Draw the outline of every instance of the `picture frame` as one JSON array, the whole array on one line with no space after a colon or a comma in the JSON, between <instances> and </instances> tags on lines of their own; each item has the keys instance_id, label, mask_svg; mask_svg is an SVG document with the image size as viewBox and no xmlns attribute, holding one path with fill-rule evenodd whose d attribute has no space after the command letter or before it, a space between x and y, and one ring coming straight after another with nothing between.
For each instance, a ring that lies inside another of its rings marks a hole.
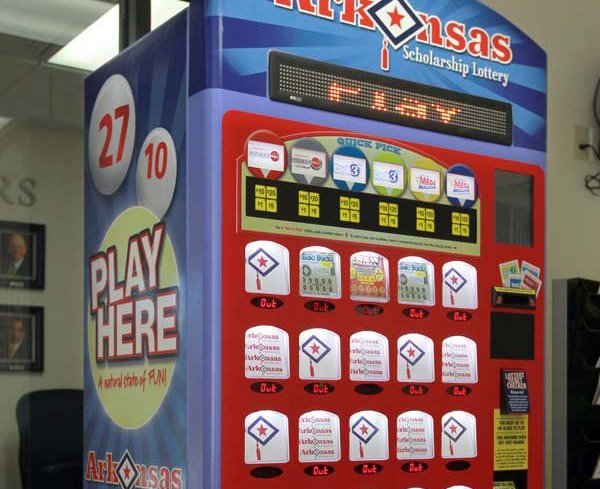
<instances>
[{"instance_id":1,"label":"picture frame","mask_svg":"<svg viewBox=\"0 0 600 489\"><path fill-rule=\"evenodd\" d=\"M0 287L35 289L45 289L45 225L5 221L0 221Z\"/></svg>"},{"instance_id":2,"label":"picture frame","mask_svg":"<svg viewBox=\"0 0 600 489\"><path fill-rule=\"evenodd\" d=\"M19 371L38 372L43 372L44 368L44 308L35 306L24 306L0 305L0 371L6 371L15 372Z\"/></svg>"}]
</instances>

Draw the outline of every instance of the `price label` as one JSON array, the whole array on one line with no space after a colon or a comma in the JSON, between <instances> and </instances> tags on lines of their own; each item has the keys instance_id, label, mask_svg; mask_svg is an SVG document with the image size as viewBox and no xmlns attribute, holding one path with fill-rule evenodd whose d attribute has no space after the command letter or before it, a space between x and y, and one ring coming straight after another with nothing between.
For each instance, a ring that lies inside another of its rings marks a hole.
<instances>
[{"instance_id":1,"label":"price label","mask_svg":"<svg viewBox=\"0 0 600 489\"><path fill-rule=\"evenodd\" d=\"M135 104L131 88L127 80L121 75L112 75L104 84L99 92L94 105L89 125L88 142L88 162L93 182L100 193L104 195L111 195L119 189L127 174L132 158L136 127L136 121Z\"/></svg>"},{"instance_id":2,"label":"price label","mask_svg":"<svg viewBox=\"0 0 600 489\"><path fill-rule=\"evenodd\" d=\"M151 210L160 218L164 216L171 204L175 189L177 176L177 156L175 144L171 135L166 129L160 127L152 130L143 142L140 153L138 157L136 178L137 194L137 203Z\"/></svg>"}]
</instances>

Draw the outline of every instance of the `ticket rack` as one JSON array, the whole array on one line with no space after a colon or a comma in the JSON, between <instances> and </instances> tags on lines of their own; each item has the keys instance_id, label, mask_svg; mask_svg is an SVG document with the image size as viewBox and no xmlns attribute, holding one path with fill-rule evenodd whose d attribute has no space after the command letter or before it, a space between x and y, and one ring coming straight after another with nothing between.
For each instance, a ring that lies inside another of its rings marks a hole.
<instances>
[{"instance_id":1,"label":"ticket rack","mask_svg":"<svg viewBox=\"0 0 600 489\"><path fill-rule=\"evenodd\" d=\"M86 184L87 327L86 332L86 485L108 483L124 487L259 488L347 487L356 489L541 488L543 484L544 343L545 53L520 30L477 1L390 0L342 1L282 0L192 1L189 11L154 32L86 80L87 161Z\"/></svg>"},{"instance_id":2,"label":"ticket rack","mask_svg":"<svg viewBox=\"0 0 600 489\"><path fill-rule=\"evenodd\" d=\"M552 397L553 471L553 487L582 488L600 487L600 418L599 391L600 371L599 365L600 309L599 282L585 279L554 280L553 285L553 389Z\"/></svg>"}]
</instances>

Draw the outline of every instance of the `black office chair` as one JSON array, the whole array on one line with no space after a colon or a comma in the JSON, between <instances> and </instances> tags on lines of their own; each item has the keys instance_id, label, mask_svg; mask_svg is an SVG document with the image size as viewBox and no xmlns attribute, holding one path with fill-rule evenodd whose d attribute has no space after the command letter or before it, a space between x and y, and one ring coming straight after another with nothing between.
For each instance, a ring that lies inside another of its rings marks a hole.
<instances>
[{"instance_id":1,"label":"black office chair","mask_svg":"<svg viewBox=\"0 0 600 489\"><path fill-rule=\"evenodd\" d=\"M30 392L22 397L15 408L20 440L19 457L20 470L23 489L77 489L83 487L83 394L82 390L67 389L63 390L47 390Z\"/></svg>"}]
</instances>

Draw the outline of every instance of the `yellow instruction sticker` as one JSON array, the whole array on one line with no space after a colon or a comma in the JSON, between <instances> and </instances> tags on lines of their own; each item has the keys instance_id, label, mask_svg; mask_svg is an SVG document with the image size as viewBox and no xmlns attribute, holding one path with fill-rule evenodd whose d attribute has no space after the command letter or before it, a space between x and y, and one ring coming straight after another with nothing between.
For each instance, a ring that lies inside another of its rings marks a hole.
<instances>
[{"instance_id":1,"label":"yellow instruction sticker","mask_svg":"<svg viewBox=\"0 0 600 489\"><path fill-rule=\"evenodd\" d=\"M528 415L502 415L499 409L494 409L494 471L523 470L528 470Z\"/></svg>"}]
</instances>

